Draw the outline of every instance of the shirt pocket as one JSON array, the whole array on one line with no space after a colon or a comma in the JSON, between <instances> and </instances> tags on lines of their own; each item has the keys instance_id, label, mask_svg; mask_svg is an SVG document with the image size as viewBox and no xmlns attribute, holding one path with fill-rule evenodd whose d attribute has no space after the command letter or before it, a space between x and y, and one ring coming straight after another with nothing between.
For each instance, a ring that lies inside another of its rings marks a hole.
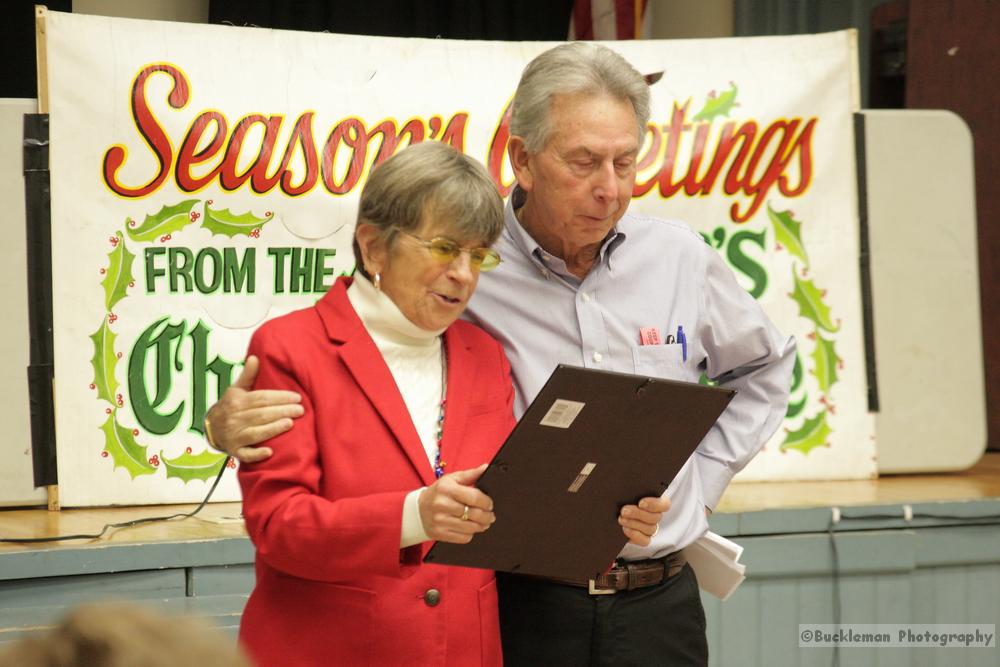
<instances>
[{"instance_id":1,"label":"shirt pocket","mask_svg":"<svg viewBox=\"0 0 1000 667\"><path fill-rule=\"evenodd\" d=\"M682 344L669 344L667 345L641 345L633 348L633 361L636 374L641 375L666 379L686 379L685 366L683 358Z\"/></svg>"}]
</instances>

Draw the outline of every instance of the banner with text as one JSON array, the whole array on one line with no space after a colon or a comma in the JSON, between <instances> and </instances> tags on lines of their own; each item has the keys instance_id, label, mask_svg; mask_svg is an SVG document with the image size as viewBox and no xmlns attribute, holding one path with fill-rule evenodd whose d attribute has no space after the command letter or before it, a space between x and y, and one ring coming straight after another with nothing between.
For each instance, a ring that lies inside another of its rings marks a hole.
<instances>
[{"instance_id":1,"label":"banner with text","mask_svg":"<svg viewBox=\"0 0 1000 667\"><path fill-rule=\"evenodd\" d=\"M506 160L507 108L524 64L551 44L380 38L129 20L49 12L46 21L48 95L50 100L57 438L60 496L65 505L193 502L202 498L224 459L205 445L202 420L209 405L236 379L250 334L263 320L313 304L338 276L353 272L351 240L358 196L372 166L412 142L442 140L483 161L506 196L514 181ZM867 411L858 260L858 232L852 118L857 98L854 34L845 32L812 36L609 43L644 73L664 73L652 87L653 105L632 206L643 213L686 220L726 259L742 283L783 329L800 340L791 401L784 426L740 478L745 479L840 479L875 475L873 422ZM215 500L238 499L235 475L225 475Z\"/></svg>"}]
</instances>

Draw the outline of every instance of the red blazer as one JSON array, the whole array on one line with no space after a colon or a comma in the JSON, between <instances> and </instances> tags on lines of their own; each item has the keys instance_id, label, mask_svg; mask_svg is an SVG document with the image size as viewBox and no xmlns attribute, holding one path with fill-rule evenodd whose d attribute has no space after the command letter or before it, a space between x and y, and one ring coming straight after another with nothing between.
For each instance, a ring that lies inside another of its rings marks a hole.
<instances>
[{"instance_id":1,"label":"red blazer","mask_svg":"<svg viewBox=\"0 0 1000 667\"><path fill-rule=\"evenodd\" d=\"M247 529L256 549L256 586L244 610L239 639L261 667L305 665L502 665L494 572L420 563L430 543L399 549L403 502L408 491L435 482L432 468L388 367L346 297L347 279L340 279L314 307L266 322L254 334L249 351L262 361L255 388L287 389L301 393L305 411L291 430L269 441L274 456L262 463L242 465L239 472ZM510 368L500 345L476 326L459 320L444 333L448 364L447 404L441 456L450 472L470 468L490 460L513 426ZM432 607L427 591L436 589L440 601Z\"/></svg>"}]
</instances>

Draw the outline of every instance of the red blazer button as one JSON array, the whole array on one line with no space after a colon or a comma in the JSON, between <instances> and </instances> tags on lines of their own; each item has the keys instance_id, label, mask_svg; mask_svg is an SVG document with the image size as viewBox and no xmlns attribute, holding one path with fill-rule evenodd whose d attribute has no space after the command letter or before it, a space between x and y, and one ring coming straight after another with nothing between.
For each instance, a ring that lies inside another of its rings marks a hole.
<instances>
[{"instance_id":1,"label":"red blazer button","mask_svg":"<svg viewBox=\"0 0 1000 667\"><path fill-rule=\"evenodd\" d=\"M441 595L437 589L431 588L426 591L423 597L425 603L430 607L435 607L440 603Z\"/></svg>"}]
</instances>

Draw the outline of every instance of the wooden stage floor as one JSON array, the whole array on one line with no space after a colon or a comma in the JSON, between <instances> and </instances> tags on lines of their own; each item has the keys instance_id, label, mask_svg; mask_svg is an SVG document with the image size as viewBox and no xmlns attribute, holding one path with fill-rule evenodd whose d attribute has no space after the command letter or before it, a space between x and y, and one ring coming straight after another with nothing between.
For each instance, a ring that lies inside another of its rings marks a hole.
<instances>
[{"instance_id":1,"label":"wooden stage floor","mask_svg":"<svg viewBox=\"0 0 1000 667\"><path fill-rule=\"evenodd\" d=\"M839 506L856 506L1000 498L1000 452L987 453L972 469L955 473L888 476L874 480L823 482L762 482L732 484L716 510L720 515L773 510ZM241 537L245 532L239 517L240 503L209 504L197 517L110 531L99 540L78 540L27 545L0 543L0 553L64 547L72 548L108 546L112 544L208 540ZM43 509L16 509L0 510L0 538L17 538L99 532L105 524L122 522L149 516L161 516L192 511L195 505L73 509L50 511Z\"/></svg>"}]
</instances>

